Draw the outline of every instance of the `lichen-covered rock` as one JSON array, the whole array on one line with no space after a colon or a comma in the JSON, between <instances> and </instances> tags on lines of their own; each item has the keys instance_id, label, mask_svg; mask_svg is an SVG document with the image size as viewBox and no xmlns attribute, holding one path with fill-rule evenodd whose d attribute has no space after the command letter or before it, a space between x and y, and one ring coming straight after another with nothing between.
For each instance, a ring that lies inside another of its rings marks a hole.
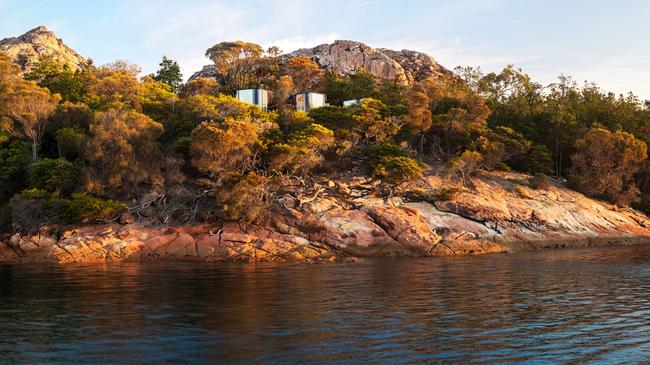
<instances>
[{"instance_id":1,"label":"lichen-covered rock","mask_svg":"<svg viewBox=\"0 0 650 365\"><path fill-rule=\"evenodd\" d=\"M12 59L15 64L19 65L22 71L29 71L42 55L50 55L56 60L64 64L68 64L73 70L77 70L87 64L87 60L65 44L55 34L43 26L39 26L20 36L7 38L0 40L0 51L4 52Z\"/></svg>"}]
</instances>

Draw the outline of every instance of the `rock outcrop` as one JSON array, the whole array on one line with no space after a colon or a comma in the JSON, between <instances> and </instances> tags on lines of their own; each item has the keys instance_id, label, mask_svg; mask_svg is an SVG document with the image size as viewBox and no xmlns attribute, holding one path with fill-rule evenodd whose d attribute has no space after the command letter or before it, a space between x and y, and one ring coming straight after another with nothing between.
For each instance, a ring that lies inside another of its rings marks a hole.
<instances>
[{"instance_id":1,"label":"rock outcrop","mask_svg":"<svg viewBox=\"0 0 650 365\"><path fill-rule=\"evenodd\" d=\"M354 74L360 70L364 70L382 79L393 80L402 84L411 84L426 78L434 78L444 74L448 74L451 72L439 64L431 57L423 53L408 50L396 51L372 48L362 43L348 40L338 40L331 44L323 44L313 48L297 50L284 57L299 56L308 56L318 63L321 68L332 70L340 74Z\"/></svg>"},{"instance_id":2,"label":"rock outcrop","mask_svg":"<svg viewBox=\"0 0 650 365\"><path fill-rule=\"evenodd\" d=\"M172 260L189 260L213 262L267 262L348 260L359 257L392 256L446 256L518 251L560 247L578 247L650 242L650 219L638 211L621 208L591 199L556 184L544 189L531 189L526 184L527 176L516 173L485 173L474 180L475 188L461 190L448 199L438 192L448 185L435 176L427 178L417 186L417 198L379 198L372 192L372 185L358 178L346 182L336 181L318 189L323 193L308 203L288 195L281 199L271 214L271 221L267 227L252 226L245 230L233 223L172 227L150 227L124 219L121 224L60 229L46 226L36 233L29 235L16 234L0 242L0 262L54 262L58 263Z\"/></svg>"},{"instance_id":3,"label":"rock outcrop","mask_svg":"<svg viewBox=\"0 0 650 365\"><path fill-rule=\"evenodd\" d=\"M39 59L42 55L50 55L55 59L64 64L67 64L74 70L78 69L87 63L87 60L65 44L55 34L43 26L39 26L18 37L7 38L0 40L0 51L5 53L12 59L15 64L19 65L22 71L29 71L32 67Z\"/></svg>"},{"instance_id":4,"label":"rock outcrop","mask_svg":"<svg viewBox=\"0 0 650 365\"><path fill-rule=\"evenodd\" d=\"M372 74L381 79L391 80L407 85L428 78L434 78L452 72L439 64L431 57L423 53L408 50L396 51L385 49L376 49L359 42L344 40L338 40L331 44L324 44L311 48L301 49L282 56L283 60L296 56L306 56L312 59L324 70L331 70L341 75L353 74L363 70ZM205 65L202 70L195 73L190 79L194 79L199 77L212 78L216 77L214 65Z\"/></svg>"}]
</instances>

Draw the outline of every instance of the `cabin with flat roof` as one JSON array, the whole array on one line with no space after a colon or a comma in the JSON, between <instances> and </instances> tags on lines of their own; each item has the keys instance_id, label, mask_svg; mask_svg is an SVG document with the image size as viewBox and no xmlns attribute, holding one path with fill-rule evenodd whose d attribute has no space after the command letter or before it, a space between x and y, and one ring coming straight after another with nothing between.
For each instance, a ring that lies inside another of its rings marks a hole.
<instances>
[{"instance_id":1,"label":"cabin with flat roof","mask_svg":"<svg viewBox=\"0 0 650 365\"><path fill-rule=\"evenodd\" d=\"M327 99L325 94L320 93L308 92L297 94L295 96L295 102L296 110L300 111L307 112L311 109L321 107L327 105L326 103Z\"/></svg>"},{"instance_id":2,"label":"cabin with flat roof","mask_svg":"<svg viewBox=\"0 0 650 365\"><path fill-rule=\"evenodd\" d=\"M268 109L269 93L267 90L258 88L256 89L244 89L236 91L236 95L237 99L241 101L259 106L262 110L267 111Z\"/></svg>"}]
</instances>

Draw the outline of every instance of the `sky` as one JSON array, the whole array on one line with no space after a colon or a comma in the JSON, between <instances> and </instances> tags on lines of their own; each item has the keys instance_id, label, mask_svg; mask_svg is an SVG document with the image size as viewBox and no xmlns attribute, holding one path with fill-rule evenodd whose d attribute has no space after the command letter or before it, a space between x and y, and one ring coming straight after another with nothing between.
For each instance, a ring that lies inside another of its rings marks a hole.
<instances>
[{"instance_id":1,"label":"sky","mask_svg":"<svg viewBox=\"0 0 650 365\"><path fill-rule=\"evenodd\" d=\"M458 66L480 66L484 72L498 72L509 63L520 67L536 81L546 84L555 81L562 73L579 82L594 81L605 90L621 93L633 92L643 99L650 99L650 0L563 0L329 0L311 1L261 0L213 1L191 0L179 1L163 0L95 1L57 0L0 0L0 38L19 35L41 24L52 30L70 46L99 65L123 58L141 66L146 74L155 71L163 55L178 61L186 78L209 62L204 55L206 49L220 41L241 40L258 43L265 47L276 45L286 52L343 39L361 41L373 47L416 50L427 53L449 69Z\"/></svg>"}]
</instances>

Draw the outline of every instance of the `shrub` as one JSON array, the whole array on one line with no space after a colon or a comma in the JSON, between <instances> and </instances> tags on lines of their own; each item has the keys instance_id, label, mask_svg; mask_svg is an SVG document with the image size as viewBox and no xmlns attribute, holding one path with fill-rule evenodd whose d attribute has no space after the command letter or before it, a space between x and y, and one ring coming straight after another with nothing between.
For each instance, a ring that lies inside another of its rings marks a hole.
<instances>
[{"instance_id":1,"label":"shrub","mask_svg":"<svg viewBox=\"0 0 650 365\"><path fill-rule=\"evenodd\" d=\"M444 188L440 189L433 194L432 194L436 201L449 201L454 199L461 191L460 189L452 187L448 187L450 188Z\"/></svg>"},{"instance_id":2,"label":"shrub","mask_svg":"<svg viewBox=\"0 0 650 365\"><path fill-rule=\"evenodd\" d=\"M511 167L507 164L503 162L496 162L494 166L496 170L507 172L511 171Z\"/></svg>"},{"instance_id":3,"label":"shrub","mask_svg":"<svg viewBox=\"0 0 650 365\"><path fill-rule=\"evenodd\" d=\"M30 188L39 189L52 193L63 194L69 193L75 187L78 177L78 171L72 163L64 159L49 159L45 158L34 163L29 168L28 184Z\"/></svg>"},{"instance_id":4,"label":"shrub","mask_svg":"<svg viewBox=\"0 0 650 365\"><path fill-rule=\"evenodd\" d=\"M126 204L111 200L104 200L89 196L85 194L73 194L70 200L66 200L64 203L64 218L68 223L77 222L89 222L105 220L116 215L118 213L127 209Z\"/></svg>"},{"instance_id":5,"label":"shrub","mask_svg":"<svg viewBox=\"0 0 650 365\"><path fill-rule=\"evenodd\" d=\"M412 190L405 192L403 195L407 200L412 201L423 201L428 203L433 204L438 201L448 201L453 200L455 196L461 192L461 190L457 188L449 187L451 188L442 188L430 194L426 191L422 189Z\"/></svg>"},{"instance_id":6,"label":"shrub","mask_svg":"<svg viewBox=\"0 0 650 365\"><path fill-rule=\"evenodd\" d=\"M387 182L393 184L398 184L421 177L423 172L419 163L412 158L400 156L388 156L382 158L375 169L374 174Z\"/></svg>"},{"instance_id":7,"label":"shrub","mask_svg":"<svg viewBox=\"0 0 650 365\"><path fill-rule=\"evenodd\" d=\"M483 157L479 152L466 150L459 156L450 161L447 167L447 174L453 178L459 178L463 185L467 185L471 176L477 171L483 158Z\"/></svg>"},{"instance_id":8,"label":"shrub","mask_svg":"<svg viewBox=\"0 0 650 365\"><path fill-rule=\"evenodd\" d=\"M538 173L533 176L533 177L529 179L528 184L529 187L533 189L540 189L545 190L549 188L552 184L551 178L542 173Z\"/></svg>"},{"instance_id":9,"label":"shrub","mask_svg":"<svg viewBox=\"0 0 650 365\"><path fill-rule=\"evenodd\" d=\"M520 197L524 199L532 199L533 197L531 193L525 188L520 186L516 186L518 187L515 187L515 190Z\"/></svg>"},{"instance_id":10,"label":"shrub","mask_svg":"<svg viewBox=\"0 0 650 365\"><path fill-rule=\"evenodd\" d=\"M47 191L41 189L35 188L31 188L33 189L27 189L22 191L20 195L21 197L25 199L36 200L42 200L51 198L51 194Z\"/></svg>"},{"instance_id":11,"label":"shrub","mask_svg":"<svg viewBox=\"0 0 650 365\"><path fill-rule=\"evenodd\" d=\"M180 137L174 142L173 149L175 153L181 154L185 156L189 156L189 152L190 146L192 142L192 138L188 136L184 136L186 137Z\"/></svg>"},{"instance_id":12,"label":"shrub","mask_svg":"<svg viewBox=\"0 0 650 365\"><path fill-rule=\"evenodd\" d=\"M0 208L0 232L6 232L10 229L12 221L12 212L9 206L3 206L1 207Z\"/></svg>"},{"instance_id":13,"label":"shrub","mask_svg":"<svg viewBox=\"0 0 650 365\"><path fill-rule=\"evenodd\" d=\"M217 199L222 205L223 212L227 218L236 221L245 228L250 224L259 223L265 219L269 210L268 191L268 186L269 182L267 178L252 172L242 177L229 181L226 185L224 189L217 194Z\"/></svg>"}]
</instances>

